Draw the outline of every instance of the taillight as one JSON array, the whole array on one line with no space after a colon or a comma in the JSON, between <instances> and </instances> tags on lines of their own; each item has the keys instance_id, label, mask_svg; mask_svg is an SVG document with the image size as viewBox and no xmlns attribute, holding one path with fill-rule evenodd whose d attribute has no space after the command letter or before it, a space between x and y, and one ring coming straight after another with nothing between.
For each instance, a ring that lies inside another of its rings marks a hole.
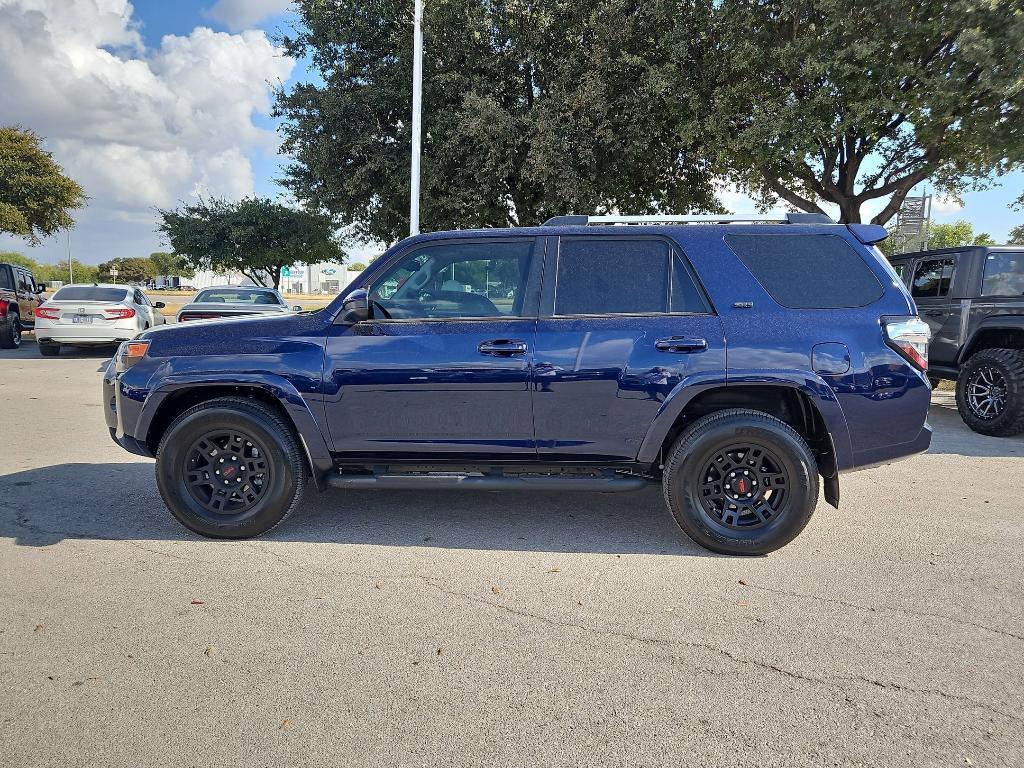
<instances>
[{"instance_id":1,"label":"taillight","mask_svg":"<svg viewBox=\"0 0 1024 768\"><path fill-rule=\"evenodd\" d=\"M108 319L112 319L116 320L123 319L127 319L135 316L135 309L125 307L123 308L104 309L103 312L107 315Z\"/></svg>"},{"instance_id":2,"label":"taillight","mask_svg":"<svg viewBox=\"0 0 1024 768\"><path fill-rule=\"evenodd\" d=\"M0 317L6 317L8 310L8 301L4 300L0 300Z\"/></svg>"},{"instance_id":3,"label":"taillight","mask_svg":"<svg viewBox=\"0 0 1024 768\"><path fill-rule=\"evenodd\" d=\"M56 320L60 318L61 314L59 309L51 307L40 306L35 309L34 313L37 318L51 320Z\"/></svg>"},{"instance_id":4,"label":"taillight","mask_svg":"<svg viewBox=\"0 0 1024 768\"><path fill-rule=\"evenodd\" d=\"M882 318L882 325L887 344L920 371L926 371L928 367L928 347L931 335L930 329L927 323L916 317L896 317Z\"/></svg>"}]
</instances>

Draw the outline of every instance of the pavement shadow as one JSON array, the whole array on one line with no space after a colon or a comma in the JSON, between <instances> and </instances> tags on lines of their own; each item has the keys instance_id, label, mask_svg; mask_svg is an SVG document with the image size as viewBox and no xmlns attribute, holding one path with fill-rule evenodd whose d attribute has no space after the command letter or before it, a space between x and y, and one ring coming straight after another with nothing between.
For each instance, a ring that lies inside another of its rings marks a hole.
<instances>
[{"instance_id":1,"label":"pavement shadow","mask_svg":"<svg viewBox=\"0 0 1024 768\"><path fill-rule=\"evenodd\" d=\"M488 550L623 554L659 554L719 557L692 544L679 530L665 508L659 486L623 494L534 492L438 491L379 491L307 490L306 500L296 514L261 540ZM0 536L12 538L18 545L44 547L69 539L130 540L202 540L173 519L156 491L152 463L78 463L36 468L0 477Z\"/></svg>"},{"instance_id":2,"label":"pavement shadow","mask_svg":"<svg viewBox=\"0 0 1024 768\"><path fill-rule=\"evenodd\" d=\"M975 433L967 427L957 411L954 392L941 390L933 393L928 420L934 430L933 439L928 453L959 455L969 457L1018 458L1024 457L1024 435L1013 437L991 437Z\"/></svg>"}]
</instances>

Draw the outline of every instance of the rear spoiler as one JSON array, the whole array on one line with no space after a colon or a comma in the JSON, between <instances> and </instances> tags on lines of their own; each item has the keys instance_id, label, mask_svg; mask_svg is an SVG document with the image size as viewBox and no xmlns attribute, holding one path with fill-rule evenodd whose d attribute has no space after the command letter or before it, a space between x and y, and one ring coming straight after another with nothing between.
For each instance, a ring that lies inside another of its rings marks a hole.
<instances>
[{"instance_id":1,"label":"rear spoiler","mask_svg":"<svg viewBox=\"0 0 1024 768\"><path fill-rule=\"evenodd\" d=\"M863 244L868 245L872 245L882 241L887 238L888 234L887 230L883 226L875 224L868 224L855 223L846 225L853 235Z\"/></svg>"}]
</instances>

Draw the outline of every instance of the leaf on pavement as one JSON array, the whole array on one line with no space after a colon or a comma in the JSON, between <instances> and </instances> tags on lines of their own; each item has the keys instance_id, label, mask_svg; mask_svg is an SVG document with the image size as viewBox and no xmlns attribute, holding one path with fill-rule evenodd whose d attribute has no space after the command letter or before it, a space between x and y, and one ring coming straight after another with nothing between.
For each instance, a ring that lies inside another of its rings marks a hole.
<instances>
[{"instance_id":1,"label":"leaf on pavement","mask_svg":"<svg viewBox=\"0 0 1024 768\"><path fill-rule=\"evenodd\" d=\"M493 594L497 595L501 593L501 591L498 586L493 586L492 585L491 590Z\"/></svg>"},{"instance_id":2,"label":"leaf on pavement","mask_svg":"<svg viewBox=\"0 0 1024 768\"><path fill-rule=\"evenodd\" d=\"M205 651L205 655L208 657L212 657L217 654L217 649L213 646L209 646Z\"/></svg>"}]
</instances>

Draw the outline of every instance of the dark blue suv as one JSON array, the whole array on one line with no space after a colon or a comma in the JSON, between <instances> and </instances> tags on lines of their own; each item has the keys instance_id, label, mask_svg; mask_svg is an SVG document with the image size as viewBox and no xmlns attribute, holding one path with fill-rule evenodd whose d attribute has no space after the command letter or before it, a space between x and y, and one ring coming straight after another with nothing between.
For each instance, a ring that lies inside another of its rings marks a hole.
<instances>
[{"instance_id":1,"label":"dark blue suv","mask_svg":"<svg viewBox=\"0 0 1024 768\"><path fill-rule=\"evenodd\" d=\"M822 483L827 502L839 505L839 474L914 454L928 448L927 330L904 286L872 243L885 237L881 226L835 224L823 216L792 214L776 220L673 217L556 217L542 227L432 233L402 240L374 263L326 309L285 317L203 321L151 330L121 346L104 379L105 414L113 439L132 453L155 457L158 489L175 517L202 535L229 538L259 535L281 522L297 506L305 486L355 488L562 489L580 491L629 491L662 482L666 504L683 530L703 547L729 554L765 554L791 541L809 522Z\"/></svg>"}]
</instances>

